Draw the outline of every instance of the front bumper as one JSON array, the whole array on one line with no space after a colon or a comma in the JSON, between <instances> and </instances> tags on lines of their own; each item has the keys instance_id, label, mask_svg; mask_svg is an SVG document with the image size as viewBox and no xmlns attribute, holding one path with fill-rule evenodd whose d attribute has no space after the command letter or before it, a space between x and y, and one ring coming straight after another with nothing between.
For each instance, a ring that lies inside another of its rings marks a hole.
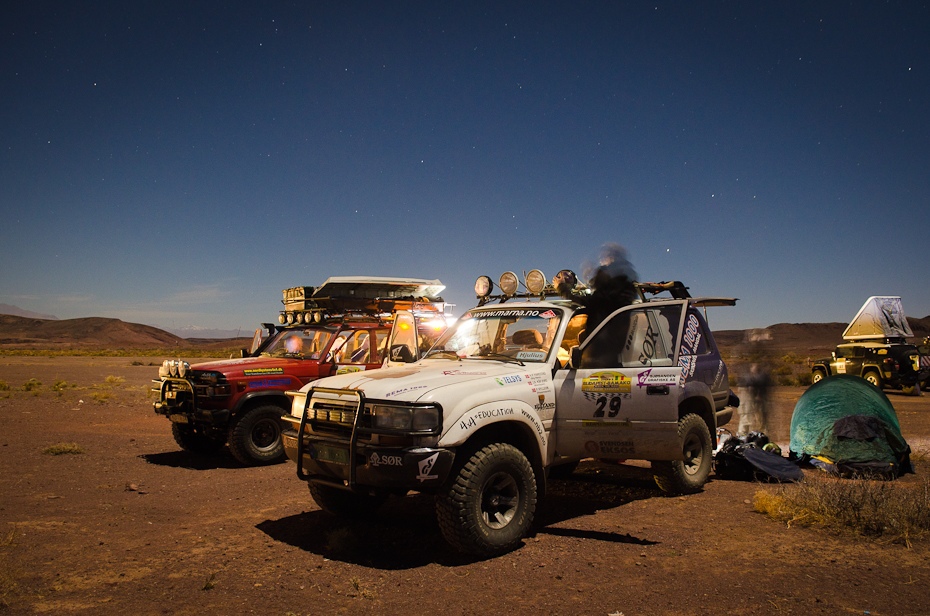
<instances>
[{"instance_id":1,"label":"front bumper","mask_svg":"<svg viewBox=\"0 0 930 616\"><path fill-rule=\"evenodd\" d=\"M418 447L392 447L359 442L353 448L347 440L322 437L305 433L302 444L298 445L298 429L287 429L281 434L286 456L298 465L298 476L302 479L350 489L397 489L429 491L442 485L450 473L455 453L453 449Z\"/></svg>"},{"instance_id":2,"label":"front bumper","mask_svg":"<svg viewBox=\"0 0 930 616\"><path fill-rule=\"evenodd\" d=\"M151 391L158 393L158 400L153 402L153 409L156 414L164 415L174 423L191 424L196 423L214 426L224 426L228 423L230 416L230 410L225 408L215 409L197 407L195 394L196 390L195 384L189 380L176 378L166 378L168 379L152 381L155 385Z\"/></svg>"}]
</instances>

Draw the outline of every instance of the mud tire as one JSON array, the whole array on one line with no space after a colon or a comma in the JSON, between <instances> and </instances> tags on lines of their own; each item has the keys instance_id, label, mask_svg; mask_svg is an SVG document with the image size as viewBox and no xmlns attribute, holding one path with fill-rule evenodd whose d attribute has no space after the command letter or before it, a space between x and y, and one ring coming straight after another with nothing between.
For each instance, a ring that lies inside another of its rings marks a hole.
<instances>
[{"instance_id":1,"label":"mud tire","mask_svg":"<svg viewBox=\"0 0 930 616\"><path fill-rule=\"evenodd\" d=\"M882 388L882 381L879 373L874 370L868 370L862 375L865 380L880 389Z\"/></svg>"},{"instance_id":2,"label":"mud tire","mask_svg":"<svg viewBox=\"0 0 930 616\"><path fill-rule=\"evenodd\" d=\"M678 421L678 437L686 460L660 461L652 461L655 480L659 488L668 494L689 494L701 491L708 478L712 465L712 440L706 423L697 414L688 414Z\"/></svg>"},{"instance_id":3,"label":"mud tire","mask_svg":"<svg viewBox=\"0 0 930 616\"><path fill-rule=\"evenodd\" d=\"M276 405L266 405L254 408L241 415L230 428L228 441L231 454L242 464L252 466L271 464L283 460L285 454L281 436L282 430L282 423L281 416L286 412Z\"/></svg>"},{"instance_id":4,"label":"mud tire","mask_svg":"<svg viewBox=\"0 0 930 616\"><path fill-rule=\"evenodd\" d=\"M814 370L812 373L812 377L811 379L813 385L820 381L827 377L826 376L825 372L821 370Z\"/></svg>"},{"instance_id":5,"label":"mud tire","mask_svg":"<svg viewBox=\"0 0 930 616\"><path fill-rule=\"evenodd\" d=\"M204 455L214 455L220 452L225 444L225 439L213 437L194 427L188 424L171 423L172 435L176 443L184 450L195 454Z\"/></svg>"},{"instance_id":6,"label":"mud tire","mask_svg":"<svg viewBox=\"0 0 930 616\"><path fill-rule=\"evenodd\" d=\"M461 552L486 557L508 552L518 547L532 525L537 501L537 487L535 474L529 461L521 451L510 444L495 443L487 445L470 455L452 476L447 489L436 497L436 513L441 532L448 543Z\"/></svg>"}]
</instances>

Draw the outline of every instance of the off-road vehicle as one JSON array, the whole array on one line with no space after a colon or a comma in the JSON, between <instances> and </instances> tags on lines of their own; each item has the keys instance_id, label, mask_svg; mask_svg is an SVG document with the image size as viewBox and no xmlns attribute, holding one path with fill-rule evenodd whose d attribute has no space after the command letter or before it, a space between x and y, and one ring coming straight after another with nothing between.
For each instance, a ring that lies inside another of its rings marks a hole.
<instances>
[{"instance_id":1,"label":"off-road vehicle","mask_svg":"<svg viewBox=\"0 0 930 616\"><path fill-rule=\"evenodd\" d=\"M728 373L699 307L735 304L732 298L692 298L681 283L636 284L637 302L608 312L599 324L587 323L594 296L568 270L558 273L559 285L549 283L538 269L525 275L521 293L517 276L509 271L500 278L497 296L488 277L480 277L475 288L480 302L445 332L422 360L408 366L323 379L290 393L294 401L283 437L285 451L321 509L345 517L369 514L390 494L404 495L410 490L435 494L437 518L444 537L458 550L483 556L514 549L530 529L538 498L544 496L549 469L570 472L581 458L650 460L659 487L674 494L700 491L710 473L717 427L728 422L737 401L728 387ZM646 299L667 290L672 297Z\"/></svg>"},{"instance_id":2,"label":"off-road vehicle","mask_svg":"<svg viewBox=\"0 0 930 616\"><path fill-rule=\"evenodd\" d=\"M897 389L909 394L919 394L921 382L926 380L930 371L927 366L922 366L920 354L916 346L907 342L907 338L914 336L904 314L900 296L873 296L868 299L846 329L842 337L848 341L837 346L829 358L814 360L811 365L812 383L836 374L849 374L861 377L881 389Z\"/></svg>"},{"instance_id":3,"label":"off-road vehicle","mask_svg":"<svg viewBox=\"0 0 930 616\"><path fill-rule=\"evenodd\" d=\"M245 465L267 464L283 459L281 416L291 408L285 392L319 378L345 372L358 372L380 368L384 362L414 361L445 328L444 304L438 294L444 288L438 280L346 277L334 277L319 287L296 287L284 290L278 325L264 324L266 336L257 330L250 351L243 350L241 358L192 364L181 360L165 360L154 388L158 397L153 410L171 420L172 433L178 445L188 451L207 454L219 452L227 442L234 457ZM403 316L397 321L397 331L392 333L396 313L403 308ZM393 357L388 356L389 345L393 345Z\"/></svg>"}]
</instances>

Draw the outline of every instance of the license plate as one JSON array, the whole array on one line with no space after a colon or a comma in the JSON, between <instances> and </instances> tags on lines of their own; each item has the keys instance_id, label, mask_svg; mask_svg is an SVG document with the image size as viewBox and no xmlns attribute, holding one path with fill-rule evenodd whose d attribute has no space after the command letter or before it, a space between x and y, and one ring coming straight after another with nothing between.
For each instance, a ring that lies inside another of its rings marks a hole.
<instances>
[{"instance_id":1,"label":"license plate","mask_svg":"<svg viewBox=\"0 0 930 616\"><path fill-rule=\"evenodd\" d=\"M312 456L315 460L345 465L349 464L349 454L348 449L319 444L314 446Z\"/></svg>"},{"instance_id":2,"label":"license plate","mask_svg":"<svg viewBox=\"0 0 930 616\"><path fill-rule=\"evenodd\" d=\"M168 416L171 422L185 424L189 423L189 419L186 415L182 414L172 414Z\"/></svg>"}]
</instances>

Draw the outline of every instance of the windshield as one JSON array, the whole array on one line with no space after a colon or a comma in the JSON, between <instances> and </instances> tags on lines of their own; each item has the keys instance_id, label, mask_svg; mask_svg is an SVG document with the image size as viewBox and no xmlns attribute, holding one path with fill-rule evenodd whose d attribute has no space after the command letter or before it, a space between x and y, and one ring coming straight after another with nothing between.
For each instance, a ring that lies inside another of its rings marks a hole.
<instances>
[{"instance_id":1,"label":"windshield","mask_svg":"<svg viewBox=\"0 0 930 616\"><path fill-rule=\"evenodd\" d=\"M260 354L266 357L297 357L307 359L319 359L321 351L325 348L332 334L329 330L311 329L298 329L281 331Z\"/></svg>"},{"instance_id":2,"label":"windshield","mask_svg":"<svg viewBox=\"0 0 930 616\"><path fill-rule=\"evenodd\" d=\"M455 359L464 358L480 358L504 360L510 359L525 362L545 362L557 333L564 312L557 309L536 309L526 308L502 309L497 307L492 309L472 310L461 317L454 326L446 331L435 344L426 357Z\"/></svg>"}]
</instances>

